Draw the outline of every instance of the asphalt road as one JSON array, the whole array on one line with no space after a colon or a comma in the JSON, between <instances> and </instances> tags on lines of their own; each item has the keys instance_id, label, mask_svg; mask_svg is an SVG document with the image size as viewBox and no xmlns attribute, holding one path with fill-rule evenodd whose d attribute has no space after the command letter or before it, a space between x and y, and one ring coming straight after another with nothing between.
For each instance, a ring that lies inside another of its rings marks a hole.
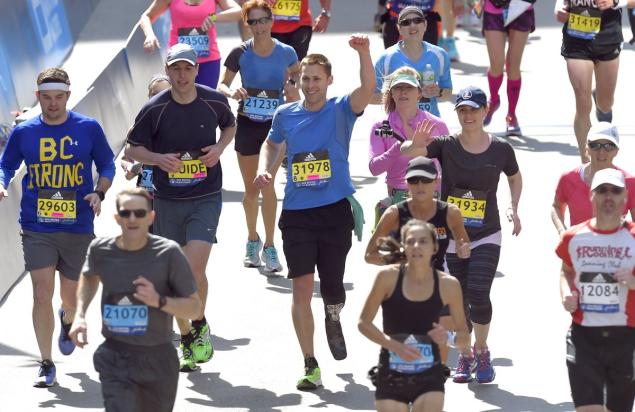
<instances>
[{"instance_id":1,"label":"asphalt road","mask_svg":"<svg viewBox=\"0 0 635 412\"><path fill-rule=\"evenodd\" d=\"M530 37L523 63L523 88L517 114L525 136L511 139L523 174L524 188L519 210L523 228L519 237L511 237L511 226L503 219L503 251L491 295L495 309L489 342L498 377L491 385L446 383L445 411L561 412L573 410L565 367L564 338L569 319L559 303L558 290L559 262L553 251L558 239L550 221L549 210L559 174L577 165L579 160L571 126L574 112L573 95L559 51L561 33L550 17L551 4L538 3L538 28ZM377 270L363 261L363 251L371 233L367 224L362 242L355 241L348 257L345 285L349 295L342 319L350 356L340 363L333 360L327 348L321 319L322 301L314 298L316 355L322 368L324 388L309 394L296 391L295 383L303 368L290 317L291 283L283 276L266 276L257 269L246 269L241 264L246 236L241 200L242 183L233 151L228 149L222 157L225 179L224 205L218 233L219 243L213 249L207 273L210 281L207 316L211 323L216 356L197 373L181 374L175 411L222 410L249 411L373 410L373 388L365 373L375 363L379 348L358 333L356 322ZM90 345L65 358L53 346L59 385L49 389L34 389L30 385L36 374L37 347L31 324L31 283L27 277L17 286L0 310L0 411L30 411L45 407L63 411L100 409L102 404L98 379L92 365L92 354L101 340L98 305L94 302L88 313ZM314 36L310 51L324 53L333 60L334 80L330 95L347 94L357 83L357 57L345 42L350 31L369 32L375 3L369 0L345 0L334 3L334 24L328 34ZM369 107L355 126L351 147L350 163L358 199L363 205L368 221L372 220L373 206L385 193L383 178L371 177L367 167L368 137L371 124L383 117L380 107ZM630 48L623 52L613 117L622 137L617 165L633 170L629 157L635 149L631 103L633 83L627 74L635 72L635 52ZM484 41L477 30L457 32L461 62L453 65L452 76L455 91L469 84L487 89L486 71L488 64ZM114 197L109 195L101 216L96 221L96 235L117 234L113 219ZM225 55L238 41L232 26L221 30L221 50ZM503 106L489 127L493 133L504 130L505 86L501 87ZM451 105L442 103L440 112L452 131L459 127ZM499 206L504 209L508 204L509 195L504 178L499 189ZM379 35L370 32L373 57L381 52L382 44ZM131 185L119 173L111 193ZM275 186L282 197L284 177L281 173Z\"/></svg>"}]
</instances>

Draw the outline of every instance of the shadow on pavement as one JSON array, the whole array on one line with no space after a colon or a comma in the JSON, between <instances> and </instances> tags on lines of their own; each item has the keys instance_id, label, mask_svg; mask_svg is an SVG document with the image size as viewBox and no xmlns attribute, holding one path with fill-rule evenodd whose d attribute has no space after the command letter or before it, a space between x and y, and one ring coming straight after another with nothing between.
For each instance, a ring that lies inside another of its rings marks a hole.
<instances>
[{"instance_id":1,"label":"shadow on pavement","mask_svg":"<svg viewBox=\"0 0 635 412\"><path fill-rule=\"evenodd\" d=\"M515 149L533 152L557 152L567 156L579 156L579 152L577 147L567 143L554 142L548 141L541 141L526 135L520 136L515 136L507 137L505 132L493 132L492 134L507 140ZM571 137L572 141L576 141L572 133Z\"/></svg>"},{"instance_id":2,"label":"shadow on pavement","mask_svg":"<svg viewBox=\"0 0 635 412\"><path fill-rule=\"evenodd\" d=\"M49 388L48 391L55 394L56 398L48 401L41 402L39 408L57 408L57 405L84 409L87 408L98 408L103 407L103 403L101 393L101 386L99 382L92 380L86 373L70 373L65 375L79 380L81 391L75 392L60 385Z\"/></svg>"},{"instance_id":3,"label":"shadow on pavement","mask_svg":"<svg viewBox=\"0 0 635 412\"><path fill-rule=\"evenodd\" d=\"M574 407L572 402L565 402L557 404L552 404L540 398L519 395L500 389L497 384L490 384L482 385L474 382L468 384L468 388L474 393L475 398L495 407L491 409L483 409L482 412L496 412L500 411L511 412L525 412L529 411L552 412L566 412L573 411Z\"/></svg>"},{"instance_id":4,"label":"shadow on pavement","mask_svg":"<svg viewBox=\"0 0 635 412\"><path fill-rule=\"evenodd\" d=\"M458 75L473 75L471 76L477 75L482 77L486 75L485 74L488 68L487 66L482 66L476 65L469 63L460 61L452 63L452 69L459 71ZM455 97L454 95L451 101L454 101Z\"/></svg>"},{"instance_id":5,"label":"shadow on pavement","mask_svg":"<svg viewBox=\"0 0 635 412\"><path fill-rule=\"evenodd\" d=\"M226 339L216 335L211 335L215 351L231 351L239 348L237 346L244 346L249 345L251 339L247 338L231 339Z\"/></svg>"},{"instance_id":6,"label":"shadow on pavement","mask_svg":"<svg viewBox=\"0 0 635 412\"><path fill-rule=\"evenodd\" d=\"M26 352L23 351L7 345L0 343L0 356L23 356L32 358L38 360L40 359L38 355L36 355Z\"/></svg>"},{"instance_id":7,"label":"shadow on pavement","mask_svg":"<svg viewBox=\"0 0 635 412\"><path fill-rule=\"evenodd\" d=\"M327 389L321 388L312 393L319 397L323 401L309 406L313 408L324 408L328 409L329 406L339 406L348 410L375 410L374 403L374 390L370 389L366 386L355 382L352 374L346 373L336 375L347 383L343 391L333 392Z\"/></svg>"},{"instance_id":8,"label":"shadow on pavement","mask_svg":"<svg viewBox=\"0 0 635 412\"><path fill-rule=\"evenodd\" d=\"M186 377L194 384L188 388L203 395L206 399L196 398L186 398L187 401L193 404L217 408L244 409L251 411L268 412L280 412L286 407L299 405L301 401L301 394L287 394L279 395L269 390L244 386L234 386L230 383L220 378L220 373L191 373Z\"/></svg>"},{"instance_id":9,"label":"shadow on pavement","mask_svg":"<svg viewBox=\"0 0 635 412\"><path fill-rule=\"evenodd\" d=\"M267 276L267 283L271 286L267 286L267 289L276 292L286 294L292 293L292 280L282 276ZM320 290L320 283L317 279L314 283L314 292L313 297L319 298L321 297ZM349 291L354 290L353 283L349 282L345 282L344 287L345 291Z\"/></svg>"}]
</instances>

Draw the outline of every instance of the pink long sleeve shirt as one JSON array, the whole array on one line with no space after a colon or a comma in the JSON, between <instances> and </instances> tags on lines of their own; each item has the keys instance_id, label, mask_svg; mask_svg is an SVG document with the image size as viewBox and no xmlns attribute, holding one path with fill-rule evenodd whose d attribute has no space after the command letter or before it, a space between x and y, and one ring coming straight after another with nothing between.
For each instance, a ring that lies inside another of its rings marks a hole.
<instances>
[{"instance_id":1,"label":"pink long sleeve shirt","mask_svg":"<svg viewBox=\"0 0 635 412\"><path fill-rule=\"evenodd\" d=\"M382 126L382 122L378 122L373 125L370 134L370 155L369 168L372 175L377 176L385 172L386 174L386 183L390 189L396 189L407 190L407 185L405 179L408 162L411 158L401 155L400 150L400 142L394 138L386 138L375 135L374 130ZM421 110L417 110L417 115L409 121L409 126L414 130L420 122L427 119L431 120L435 125L432 133L433 137L448 135L449 131L445 123L437 116ZM396 133L405 138L406 136L402 122L399 116L396 112L392 112L387 116L391 126Z\"/></svg>"}]
</instances>

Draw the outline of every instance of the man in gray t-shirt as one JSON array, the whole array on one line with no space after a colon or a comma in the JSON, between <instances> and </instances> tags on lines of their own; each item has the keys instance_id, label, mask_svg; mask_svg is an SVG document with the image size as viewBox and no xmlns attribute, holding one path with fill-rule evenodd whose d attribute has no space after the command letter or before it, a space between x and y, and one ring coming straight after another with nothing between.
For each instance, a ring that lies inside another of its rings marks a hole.
<instances>
[{"instance_id":1,"label":"man in gray t-shirt","mask_svg":"<svg viewBox=\"0 0 635 412\"><path fill-rule=\"evenodd\" d=\"M121 236L95 239L90 245L78 287L77 298L78 308L70 336L81 349L88 343L85 313L101 282L102 286L101 312L102 316L102 333L106 340L97 349L94 358L95 368L99 373L106 410L126 410L132 405L139 405L141 410L172 411L177 389L179 366L177 354L171 342L173 316L191 318L201 311L201 304L190 266L176 242L147 233L154 218L149 193L144 189L136 188L120 192L117 196L117 214L115 218L122 230Z\"/></svg>"}]
</instances>

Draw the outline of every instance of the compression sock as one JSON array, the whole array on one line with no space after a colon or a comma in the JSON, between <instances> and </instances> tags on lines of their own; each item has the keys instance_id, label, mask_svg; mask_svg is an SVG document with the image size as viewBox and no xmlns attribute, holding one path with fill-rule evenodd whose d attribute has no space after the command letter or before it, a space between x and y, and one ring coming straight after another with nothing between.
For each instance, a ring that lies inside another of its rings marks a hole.
<instances>
[{"instance_id":1,"label":"compression sock","mask_svg":"<svg viewBox=\"0 0 635 412\"><path fill-rule=\"evenodd\" d=\"M490 103L498 103L500 99L499 94L499 90L502 84L503 78L503 74L499 75L501 76L494 77L488 70L487 75L489 85L490 97Z\"/></svg>"},{"instance_id":2,"label":"compression sock","mask_svg":"<svg viewBox=\"0 0 635 412\"><path fill-rule=\"evenodd\" d=\"M521 78L514 80L508 79L507 84L508 106L508 114L515 117L516 108L518 103L521 87Z\"/></svg>"}]
</instances>

